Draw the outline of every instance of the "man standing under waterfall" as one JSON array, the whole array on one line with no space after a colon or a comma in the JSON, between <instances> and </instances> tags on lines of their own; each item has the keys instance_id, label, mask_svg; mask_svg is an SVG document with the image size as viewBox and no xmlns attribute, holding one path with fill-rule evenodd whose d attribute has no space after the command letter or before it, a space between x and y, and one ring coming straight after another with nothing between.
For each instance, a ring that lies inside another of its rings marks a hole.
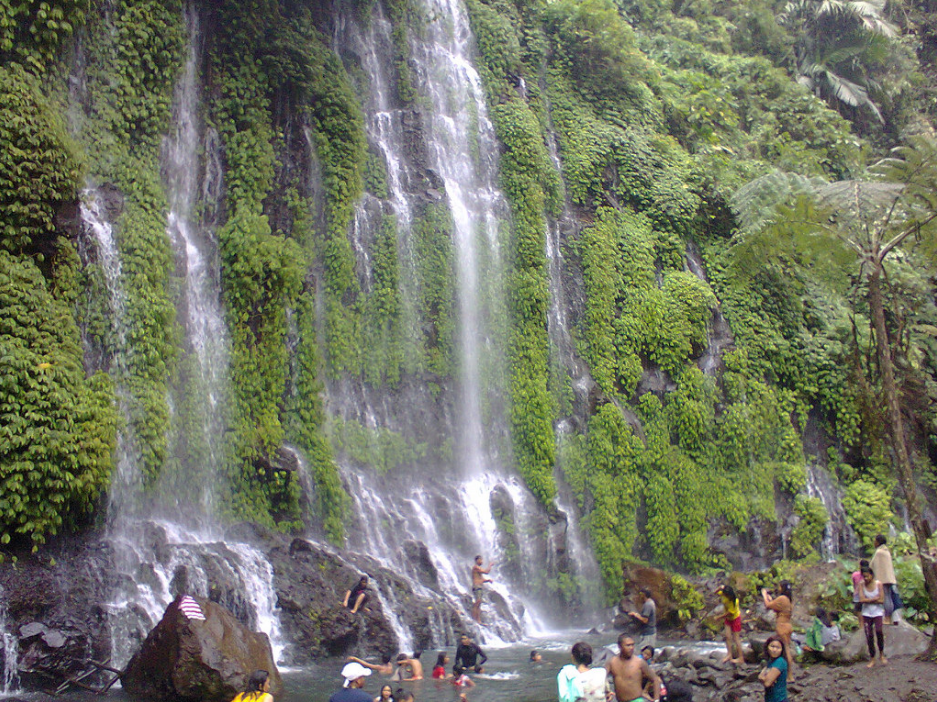
<instances>
[{"instance_id":1,"label":"man standing under waterfall","mask_svg":"<svg viewBox=\"0 0 937 702\"><path fill-rule=\"evenodd\" d=\"M491 572L495 561L490 561L487 568L482 568L483 559L481 555L476 555L472 571L472 587L473 599L472 614L473 618L477 623L481 623L481 608L484 592L484 584L493 581L485 576Z\"/></svg>"}]
</instances>

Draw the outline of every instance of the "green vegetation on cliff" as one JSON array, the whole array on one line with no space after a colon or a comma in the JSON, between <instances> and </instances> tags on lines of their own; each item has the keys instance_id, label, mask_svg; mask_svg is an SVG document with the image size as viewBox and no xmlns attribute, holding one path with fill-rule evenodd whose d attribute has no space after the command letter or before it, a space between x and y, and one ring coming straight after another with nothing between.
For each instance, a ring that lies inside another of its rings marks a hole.
<instances>
[{"instance_id":1,"label":"green vegetation on cliff","mask_svg":"<svg viewBox=\"0 0 937 702\"><path fill-rule=\"evenodd\" d=\"M621 562L636 557L691 571L726 564L707 544L708 530L737 530L793 512L792 554L805 557L816 547L829 515L805 490L808 470L827 470L843 489L851 523L863 539L891 523L898 508L875 341L892 337L897 393L911 422L910 442L920 473L933 480L937 363L930 259L915 256L883 265L873 291L861 273L808 265L807 250L791 248L740 271L732 237L740 221L727 202L743 184L774 170L832 181L863 176L866 164L934 117L932 12L920 3L843 3L841 16L822 3L613 0L467 0L489 111L500 145L500 182L511 208L502 232L506 309L484 310L505 329L511 456L529 489L550 510L564 478L583 512L608 594L618 592ZM354 51L334 51L323 7L283 0L201 2L203 121L220 136L224 189L218 229L223 297L231 343L232 429L227 440L227 516L292 529L304 515L298 479L277 458L286 441L303 450L316 485L311 512L332 540L342 541L348 506L332 451L373 469L391 471L451 450L395 431L326 417L321 398L325 381L393 392L420 382L433 399L449 390L457 372L454 227L432 173L418 173L409 241L388 211L373 232L353 232L355 210L365 192L386 201L390 185L383 154L367 141L361 103L370 87ZM183 374L160 157L187 31L181 0L0 2L0 240L4 375L0 475L11 498L0 501L3 540L22 534L38 542L90 510L111 473L119 397L148 486L173 466L171 386ZM99 265L67 239L65 215L85 185L114 187L114 229L122 260L129 350L118 350ZM390 0L384 10L392 25L388 74L413 139L426 100L416 91L409 43L433 20L414 0ZM546 236L561 221L564 282L575 352L590 374L576 396L548 329L552 290ZM60 64L77 29L82 42L80 68ZM82 332L95 353L95 373L83 369ZM364 24L377 8L364 0L348 8ZM502 374L486 366L489 384L498 385Z\"/></svg>"}]
</instances>

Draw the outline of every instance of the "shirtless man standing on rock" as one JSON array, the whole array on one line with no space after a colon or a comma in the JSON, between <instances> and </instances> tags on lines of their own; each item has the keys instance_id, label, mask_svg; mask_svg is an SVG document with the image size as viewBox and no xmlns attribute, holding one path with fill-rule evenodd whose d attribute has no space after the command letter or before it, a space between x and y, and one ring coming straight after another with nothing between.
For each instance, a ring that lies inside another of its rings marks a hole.
<instances>
[{"instance_id":1,"label":"shirtless man standing on rock","mask_svg":"<svg viewBox=\"0 0 937 702\"><path fill-rule=\"evenodd\" d=\"M648 665L643 657L634 655L635 641L630 635L622 634L617 641L621 652L606 664L606 670L614 682L614 697L610 691L608 697L609 701L617 698L618 702L646 702L643 692L643 679L649 678L653 686L653 702L659 702L661 681L659 677Z\"/></svg>"},{"instance_id":2,"label":"shirtless man standing on rock","mask_svg":"<svg viewBox=\"0 0 937 702\"><path fill-rule=\"evenodd\" d=\"M484 593L484 584L493 581L485 576L491 572L495 561L490 562L487 568L482 568L483 560L481 555L476 555L472 571L472 587L473 599L472 614L473 618L476 622L481 623L481 609Z\"/></svg>"}]
</instances>

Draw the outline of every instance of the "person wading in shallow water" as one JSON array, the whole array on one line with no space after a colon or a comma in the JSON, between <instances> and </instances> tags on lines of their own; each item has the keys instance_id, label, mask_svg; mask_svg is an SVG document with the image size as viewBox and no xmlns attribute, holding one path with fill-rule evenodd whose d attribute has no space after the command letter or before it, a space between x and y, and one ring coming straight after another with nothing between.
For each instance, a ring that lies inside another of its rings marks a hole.
<instances>
[{"instance_id":1,"label":"person wading in shallow water","mask_svg":"<svg viewBox=\"0 0 937 702\"><path fill-rule=\"evenodd\" d=\"M471 669L476 673L482 672L483 666L487 660L487 656L480 648L477 644L473 643L468 634L463 634L460 639L460 643L457 648L454 663L454 668L460 668L464 670Z\"/></svg>"},{"instance_id":2,"label":"person wading in shallow water","mask_svg":"<svg viewBox=\"0 0 937 702\"><path fill-rule=\"evenodd\" d=\"M648 665L644 658L634 655L635 641L630 635L622 634L617 641L621 652L606 664L606 671L612 678L614 686L615 696L619 702L644 702L642 683L645 678L650 679L653 689L653 702L659 702L660 696L661 681L658 675Z\"/></svg>"},{"instance_id":3,"label":"person wading in shallow water","mask_svg":"<svg viewBox=\"0 0 937 702\"><path fill-rule=\"evenodd\" d=\"M365 683L365 678L371 674L371 670L356 662L346 663L342 670L341 674L344 679L343 688L330 696L329 702L372 702L372 697L362 690Z\"/></svg>"},{"instance_id":4,"label":"person wading in shallow water","mask_svg":"<svg viewBox=\"0 0 937 702\"><path fill-rule=\"evenodd\" d=\"M493 581L485 576L491 572L495 561L490 562L487 568L482 568L483 560L482 555L477 555L474 560L474 564L472 570L472 589L473 599L472 614L473 618L477 623L481 623L481 608L484 592L484 584Z\"/></svg>"}]
</instances>

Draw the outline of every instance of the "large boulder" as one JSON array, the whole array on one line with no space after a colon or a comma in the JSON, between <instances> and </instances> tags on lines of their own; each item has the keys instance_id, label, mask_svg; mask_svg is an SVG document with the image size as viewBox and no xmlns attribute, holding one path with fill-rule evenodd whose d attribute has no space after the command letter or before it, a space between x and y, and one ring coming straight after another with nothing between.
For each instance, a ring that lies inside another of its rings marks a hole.
<instances>
[{"instance_id":1,"label":"large boulder","mask_svg":"<svg viewBox=\"0 0 937 702\"><path fill-rule=\"evenodd\" d=\"M147 637L139 651L133 656L120 679L125 691L133 697L151 702L229 702L239 692L244 690L249 676L255 669L264 669L270 673L271 694L277 695L283 688L267 634L250 632L224 607L208 600L192 598L200 606L205 619L191 618L180 609L181 596L168 606L162 619Z\"/></svg>"},{"instance_id":2,"label":"large boulder","mask_svg":"<svg viewBox=\"0 0 937 702\"><path fill-rule=\"evenodd\" d=\"M929 639L925 634L903 621L896 625L885 624L884 628L885 640L885 657L898 656L918 656L928 649ZM827 645L820 655L826 661L838 664L849 664L868 659L867 645L864 632L860 627L847 639Z\"/></svg>"}]
</instances>

